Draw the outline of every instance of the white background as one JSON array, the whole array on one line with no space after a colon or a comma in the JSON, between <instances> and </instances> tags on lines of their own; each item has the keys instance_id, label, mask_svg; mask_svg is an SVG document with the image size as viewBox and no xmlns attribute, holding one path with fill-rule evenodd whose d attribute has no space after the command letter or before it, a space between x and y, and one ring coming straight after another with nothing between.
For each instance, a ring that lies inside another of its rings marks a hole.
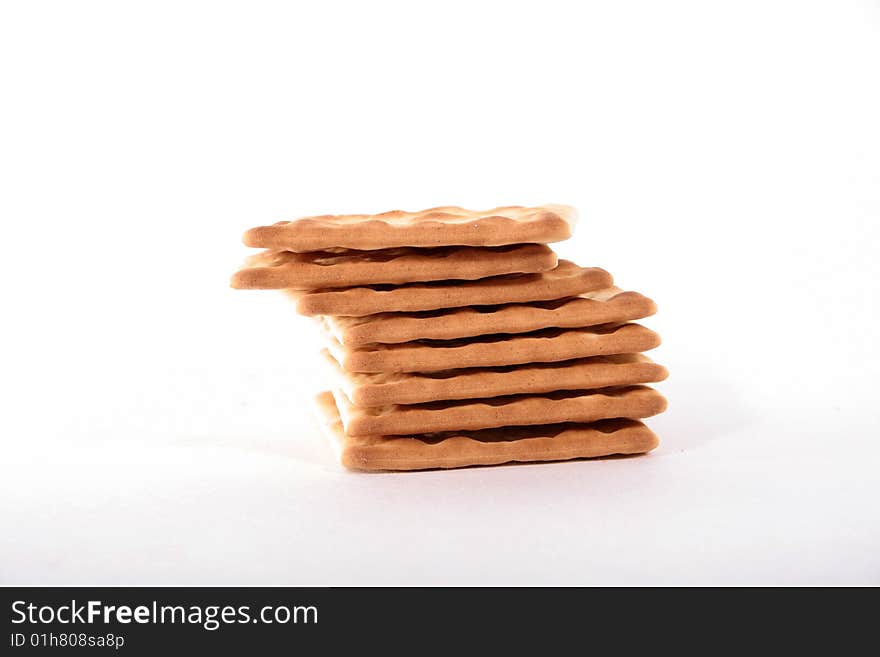
<instances>
[{"instance_id":1,"label":"white background","mask_svg":"<svg viewBox=\"0 0 880 657\"><path fill-rule=\"evenodd\" d=\"M878 2L447 2L235 3L5 2L0 11L0 154L3 308L0 582L68 584L880 584L880 425L877 297L880 247L880 11ZM557 248L563 256L611 270L621 286L653 296L661 312L647 323L666 340L652 355L672 372L661 386L671 410L650 422L663 441L657 452L642 458L408 474L357 475L341 470L308 413L308 399L321 383L316 332L278 293L230 291L227 279L247 253L239 238L247 227L319 212L368 212L457 204L476 208L549 202L575 204L583 215L575 238Z\"/></svg>"}]
</instances>

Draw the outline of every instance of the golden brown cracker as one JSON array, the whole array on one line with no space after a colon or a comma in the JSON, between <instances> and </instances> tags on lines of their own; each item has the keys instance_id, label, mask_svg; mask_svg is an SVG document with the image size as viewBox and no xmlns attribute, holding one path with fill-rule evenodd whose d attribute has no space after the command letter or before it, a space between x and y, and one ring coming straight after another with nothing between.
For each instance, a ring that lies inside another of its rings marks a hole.
<instances>
[{"instance_id":1,"label":"golden brown cracker","mask_svg":"<svg viewBox=\"0 0 880 657\"><path fill-rule=\"evenodd\" d=\"M571 329L550 329L514 335L498 334L453 340L437 341L423 340L397 344L373 344L353 348L341 344L325 331L326 347L343 368L351 372L431 372L454 369L481 367L496 367L529 363L562 361L603 355L644 352L660 345L660 335L638 324L628 323Z\"/></svg>"},{"instance_id":2,"label":"golden brown cracker","mask_svg":"<svg viewBox=\"0 0 880 657\"><path fill-rule=\"evenodd\" d=\"M495 427L568 422L588 423L603 419L618 418L641 419L662 412L666 407L666 400L659 392L647 386L638 385L583 391L559 391L536 395L513 395L489 398L439 401L410 405L393 405L382 407L360 407L353 404L341 390L333 389L333 394L347 434L353 436L376 435L398 435L414 433L428 433L455 430L476 430Z\"/></svg>"},{"instance_id":3,"label":"golden brown cracker","mask_svg":"<svg viewBox=\"0 0 880 657\"><path fill-rule=\"evenodd\" d=\"M473 280L501 275L544 272L553 269L557 264L556 254L548 246L535 244L522 244L491 248L461 247L443 247L432 249L399 248L374 251L337 250L325 252L296 253L283 251L265 251L251 256L232 278L231 286L238 289L291 289L306 290L384 284L400 284L452 279Z\"/></svg>"},{"instance_id":4,"label":"golden brown cracker","mask_svg":"<svg viewBox=\"0 0 880 657\"><path fill-rule=\"evenodd\" d=\"M524 243L549 243L561 241L571 236L576 213L572 207L561 205L545 205L536 207L506 206L483 211L475 211L453 206L436 207L417 212L393 211L371 215L319 215L252 228L245 233L243 240L247 246L300 252L319 251L334 248L369 250L402 247L471 246L485 247Z\"/></svg>"},{"instance_id":5,"label":"golden brown cracker","mask_svg":"<svg viewBox=\"0 0 880 657\"><path fill-rule=\"evenodd\" d=\"M525 303L569 297L612 286L613 280L608 272L599 268L583 268L565 260L560 260L554 269L542 273L499 276L472 281L439 281L388 286L376 285L302 292L294 290L283 291L297 301L297 310L304 315L360 316L386 312L412 312L478 305L496 305L514 303Z\"/></svg>"},{"instance_id":6,"label":"golden brown cracker","mask_svg":"<svg viewBox=\"0 0 880 657\"><path fill-rule=\"evenodd\" d=\"M436 372L357 373L345 371L328 351L323 351L337 385L355 405L365 407L387 406L393 404L418 404L432 401L502 396L521 393L538 394L561 390L581 390L659 382L667 377L667 369L641 354L622 354L548 363L528 363L520 365L488 368L455 369Z\"/></svg>"},{"instance_id":7,"label":"golden brown cracker","mask_svg":"<svg viewBox=\"0 0 880 657\"><path fill-rule=\"evenodd\" d=\"M349 436L345 432L331 392L323 392L316 399L317 416L323 431L338 449L343 466L353 470L370 471L401 471L493 465L514 462L538 462L644 453L653 450L659 444L656 435L640 421L625 419L604 420L588 424L569 423L496 428L477 431L457 431L435 434L416 434L405 436Z\"/></svg>"},{"instance_id":8,"label":"golden brown cracker","mask_svg":"<svg viewBox=\"0 0 880 657\"><path fill-rule=\"evenodd\" d=\"M423 339L446 340L502 333L523 333L548 328L577 328L608 323L627 322L650 316L656 312L656 305L650 298L638 293L610 287L571 297L546 301L495 306L479 305L411 313L390 312L359 317L341 316L326 316L326 327L343 345L358 346L373 343L399 343Z\"/></svg>"}]
</instances>

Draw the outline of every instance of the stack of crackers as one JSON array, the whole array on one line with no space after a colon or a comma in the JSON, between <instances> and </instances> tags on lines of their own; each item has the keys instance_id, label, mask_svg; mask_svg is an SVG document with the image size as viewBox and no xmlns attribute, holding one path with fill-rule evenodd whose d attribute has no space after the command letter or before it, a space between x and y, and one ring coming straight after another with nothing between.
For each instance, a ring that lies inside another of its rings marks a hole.
<instances>
[{"instance_id":1,"label":"stack of crackers","mask_svg":"<svg viewBox=\"0 0 880 657\"><path fill-rule=\"evenodd\" d=\"M316 398L321 425L339 447L344 466L358 470L409 470L571 459L648 452L658 445L657 436L640 421L666 409L665 398L646 384L664 380L667 370L642 354L660 344L659 335L635 322L656 312L655 303L639 293L616 288L608 271L559 259L547 244L570 238L576 215L570 206L549 205L537 207L501 207L481 212L446 206L413 213L396 211L375 215L324 215L253 228L244 234L245 245L262 248L233 276L232 287L244 289L278 289L295 301L298 312L316 319L325 343L324 355L335 385Z\"/></svg>"}]
</instances>

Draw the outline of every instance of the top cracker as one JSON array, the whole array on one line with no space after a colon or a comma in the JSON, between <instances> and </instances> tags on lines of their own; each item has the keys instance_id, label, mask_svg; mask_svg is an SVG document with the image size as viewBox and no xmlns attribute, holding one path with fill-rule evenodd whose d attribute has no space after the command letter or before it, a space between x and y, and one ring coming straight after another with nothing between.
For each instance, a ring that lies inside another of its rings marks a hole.
<instances>
[{"instance_id":1,"label":"top cracker","mask_svg":"<svg viewBox=\"0 0 880 657\"><path fill-rule=\"evenodd\" d=\"M484 247L526 243L550 243L569 239L577 214L572 207L561 205L545 205L534 207L509 206L483 211L473 211L453 206L438 207L418 212L394 211L372 215L321 215L252 228L244 234L243 241L247 246L299 252L319 251L335 248L370 250L403 247L474 246Z\"/></svg>"}]
</instances>

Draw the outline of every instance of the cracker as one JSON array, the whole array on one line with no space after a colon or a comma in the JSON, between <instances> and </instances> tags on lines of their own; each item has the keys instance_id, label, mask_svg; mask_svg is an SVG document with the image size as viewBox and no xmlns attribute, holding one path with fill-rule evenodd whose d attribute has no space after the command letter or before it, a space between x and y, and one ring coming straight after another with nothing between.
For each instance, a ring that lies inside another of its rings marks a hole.
<instances>
[{"instance_id":1,"label":"cracker","mask_svg":"<svg viewBox=\"0 0 880 657\"><path fill-rule=\"evenodd\" d=\"M320 251L335 248L370 250L400 247L473 246L499 246L522 243L550 243L570 238L576 215L574 208L562 205L545 205L536 207L509 206L483 211L473 211L453 206L436 207L418 212L393 211L372 215L320 215L253 228L245 233L243 241L248 246L300 252Z\"/></svg>"},{"instance_id":2,"label":"cracker","mask_svg":"<svg viewBox=\"0 0 880 657\"><path fill-rule=\"evenodd\" d=\"M557 256L548 246L536 244L519 244L492 248L462 247L442 247L431 249L400 248L371 251L336 250L323 252L298 253L269 250L251 256L232 279L232 287L240 289L275 289L290 288L304 290L379 284L396 284L453 279L472 280L507 274L544 272L557 266Z\"/></svg>"},{"instance_id":3,"label":"cracker","mask_svg":"<svg viewBox=\"0 0 880 657\"><path fill-rule=\"evenodd\" d=\"M550 363L532 363L516 366L449 370L431 373L357 373L344 371L328 351L324 350L324 355L330 365L336 384L356 406L375 407L396 404L415 404L433 401L503 396L521 393L537 394L561 390L581 390L659 382L667 377L667 369L641 354L622 354Z\"/></svg>"},{"instance_id":4,"label":"cracker","mask_svg":"<svg viewBox=\"0 0 880 657\"><path fill-rule=\"evenodd\" d=\"M489 398L438 401L411 405L393 405L370 408L355 406L339 388L332 391L347 434L353 436L376 435L399 435L413 433L429 433L453 430L475 430L498 427L567 422L589 423L603 419L617 418L640 419L655 415L665 410L667 401L658 391L646 386L626 386L584 391L558 391L537 395L513 395Z\"/></svg>"},{"instance_id":5,"label":"cracker","mask_svg":"<svg viewBox=\"0 0 880 657\"><path fill-rule=\"evenodd\" d=\"M317 416L322 429L339 451L343 465L351 470L374 471L400 471L502 464L513 462L537 462L644 453L657 447L658 439L652 431L639 421L622 419L604 420L589 424L569 423L488 429L477 431L418 434L406 436L349 436L345 432L331 392L323 392L316 399Z\"/></svg>"},{"instance_id":6,"label":"cracker","mask_svg":"<svg viewBox=\"0 0 880 657\"><path fill-rule=\"evenodd\" d=\"M638 324L628 323L572 329L550 329L514 335L499 334L444 341L421 341L396 344L374 344L354 348L342 345L326 332L326 347L342 367L351 372L432 372L453 369L506 366L526 363L562 361L602 355L644 352L660 345L660 335Z\"/></svg>"},{"instance_id":7,"label":"cracker","mask_svg":"<svg viewBox=\"0 0 880 657\"><path fill-rule=\"evenodd\" d=\"M632 321L652 315L656 312L656 304L646 296L614 287L610 287L577 296L554 300L496 306L477 306L436 310L416 313L383 313L361 317L326 316L326 327L339 342L348 346L357 346L373 343L398 343L424 339L446 340L501 333L523 333L548 328L577 328L607 323Z\"/></svg>"},{"instance_id":8,"label":"cracker","mask_svg":"<svg viewBox=\"0 0 880 657\"><path fill-rule=\"evenodd\" d=\"M366 286L304 292L284 290L286 294L297 300L297 310L304 315L335 315L360 316L386 312L412 312L477 305L496 305L558 299L608 287L613 284L611 275L601 268L582 268L566 260L560 260L556 268L543 273L500 276L472 281L441 281L405 284L398 286Z\"/></svg>"}]
</instances>

